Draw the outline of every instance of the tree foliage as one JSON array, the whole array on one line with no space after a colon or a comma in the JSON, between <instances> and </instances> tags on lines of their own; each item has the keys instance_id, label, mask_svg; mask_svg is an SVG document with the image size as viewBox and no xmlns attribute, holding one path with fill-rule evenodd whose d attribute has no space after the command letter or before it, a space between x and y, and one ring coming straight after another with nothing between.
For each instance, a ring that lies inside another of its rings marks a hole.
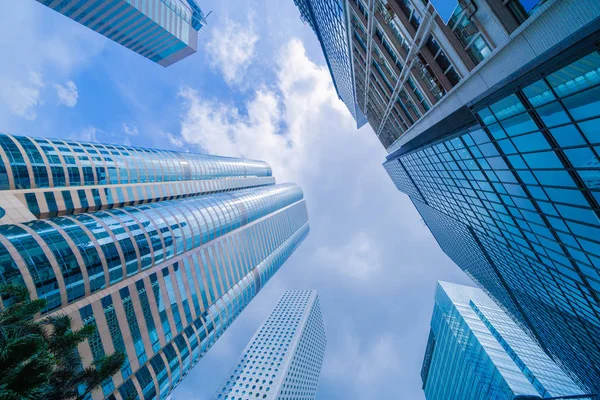
<instances>
[{"instance_id":1,"label":"tree foliage","mask_svg":"<svg viewBox=\"0 0 600 400\"><path fill-rule=\"evenodd\" d=\"M30 300L26 287L5 284L0 286L0 295L5 299L9 300L10 304L0 310L0 400L42 399L47 400L81 400L103 382L119 371L125 359L125 354L118 352L97 361L88 367L84 368L77 350L77 346L96 331L93 326L86 326L78 330L73 330L70 316L60 315L35 320L36 315L44 309L46 301L42 299Z\"/></svg>"}]
</instances>

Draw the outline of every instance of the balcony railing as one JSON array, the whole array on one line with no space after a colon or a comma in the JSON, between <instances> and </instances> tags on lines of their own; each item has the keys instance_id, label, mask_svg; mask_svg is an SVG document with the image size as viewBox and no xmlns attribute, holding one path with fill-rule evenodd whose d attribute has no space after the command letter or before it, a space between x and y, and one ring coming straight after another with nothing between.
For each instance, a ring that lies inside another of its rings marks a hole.
<instances>
[{"instance_id":1,"label":"balcony railing","mask_svg":"<svg viewBox=\"0 0 600 400\"><path fill-rule=\"evenodd\" d=\"M385 22L392 32L395 37L398 41L403 49L408 53L409 49L409 45L404 37L401 33L394 19L396 15L392 8L387 2L387 0L377 0L376 13L378 13Z\"/></svg>"},{"instance_id":2,"label":"balcony railing","mask_svg":"<svg viewBox=\"0 0 600 400\"><path fill-rule=\"evenodd\" d=\"M428 68L425 64L420 58L418 54L413 57L414 65L418 75L436 99L439 100L444 96L445 92L442 85L437 78L430 72Z\"/></svg>"},{"instance_id":3,"label":"balcony railing","mask_svg":"<svg viewBox=\"0 0 600 400\"><path fill-rule=\"evenodd\" d=\"M394 17L394 13L390 6L388 5L386 0L377 0L376 9L378 11L382 14L381 15L385 22L389 24L393 19Z\"/></svg>"}]
</instances>

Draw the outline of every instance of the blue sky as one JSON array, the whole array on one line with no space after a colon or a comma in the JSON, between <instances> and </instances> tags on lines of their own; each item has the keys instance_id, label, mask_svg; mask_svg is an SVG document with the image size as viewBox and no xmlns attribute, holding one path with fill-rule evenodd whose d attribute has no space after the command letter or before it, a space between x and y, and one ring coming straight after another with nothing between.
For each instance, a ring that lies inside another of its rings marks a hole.
<instances>
[{"instance_id":1,"label":"blue sky","mask_svg":"<svg viewBox=\"0 0 600 400\"><path fill-rule=\"evenodd\" d=\"M419 374L429 328L436 280L470 283L464 274L442 253L407 197L396 190L381 165L386 154L369 125L358 131L347 109L337 98L316 37L301 21L292 0L198 0L205 12L212 11L207 28L201 33L198 53L166 69L155 64L31 0L0 0L0 55L0 131L16 134L68 138L257 158L270 162L278 182L293 181L302 186L308 203L311 233L304 243L174 392L175 399L208 400L242 351L243 347L286 289L318 289L329 340L320 382L318 399L423 399Z\"/></svg>"}]
</instances>

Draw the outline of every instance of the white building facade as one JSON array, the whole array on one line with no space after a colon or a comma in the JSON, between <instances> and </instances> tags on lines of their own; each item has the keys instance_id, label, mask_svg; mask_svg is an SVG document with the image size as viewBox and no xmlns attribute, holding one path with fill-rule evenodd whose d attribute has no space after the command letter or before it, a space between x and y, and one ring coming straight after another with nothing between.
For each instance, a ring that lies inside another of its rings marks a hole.
<instances>
[{"instance_id":1,"label":"white building facade","mask_svg":"<svg viewBox=\"0 0 600 400\"><path fill-rule=\"evenodd\" d=\"M242 356L231 372L213 396L214 400L248 400L252 399L303 400L315 399L317 391L319 377L326 346L326 336L317 293L315 290L292 290L286 291L272 313L257 331L244 350Z\"/></svg>"}]
</instances>

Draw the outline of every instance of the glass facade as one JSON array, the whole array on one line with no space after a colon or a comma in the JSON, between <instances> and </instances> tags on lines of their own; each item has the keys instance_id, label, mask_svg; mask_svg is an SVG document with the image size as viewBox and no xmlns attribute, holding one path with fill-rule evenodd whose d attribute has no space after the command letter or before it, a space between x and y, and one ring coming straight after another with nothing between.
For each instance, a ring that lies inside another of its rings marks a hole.
<instances>
[{"instance_id":1,"label":"glass facade","mask_svg":"<svg viewBox=\"0 0 600 400\"><path fill-rule=\"evenodd\" d=\"M8 210L0 219L0 278L2 282L24 284L33 298L43 298L48 301L43 316L57 312L70 315L75 326L94 325L97 332L79 348L85 365L117 350L124 352L128 357L120 372L105 382L93 398L124 399L165 399L292 253L308 234L307 213L301 189L293 184L275 184L269 167L265 162L118 146L0 135L0 165L6 185L0 191L0 206ZM62 216L32 212L48 205L38 202L40 194L59 193L74 193L70 201L82 203L76 206L56 205ZM114 201L107 196L89 196L119 190L132 192L139 187L149 188L150 197L142 198L134 195ZM52 180L45 186L37 186L35 179L25 180L24 176L48 176L53 167L64 180ZM24 209L30 212L29 219L14 223L14 215ZM74 165L73 177L89 179L72 180L65 178L70 165ZM81 192L88 203L76 197ZM27 182L18 186L10 183Z\"/></svg>"},{"instance_id":2,"label":"glass facade","mask_svg":"<svg viewBox=\"0 0 600 400\"><path fill-rule=\"evenodd\" d=\"M257 331L246 347L241 358L212 398L214 400L243 400L266 399L278 400L315 399L326 345L326 337L317 292L313 290L286 291L269 317Z\"/></svg>"},{"instance_id":3,"label":"glass facade","mask_svg":"<svg viewBox=\"0 0 600 400\"><path fill-rule=\"evenodd\" d=\"M384 165L397 187L411 197L443 249L535 337L546 351L575 375L591 390L600 391L600 187L600 104L600 54L594 50L562 68L541 72L523 84L482 101L471 108L476 125L442 137L428 145L390 155ZM460 226L454 232L448 226ZM468 251L471 257L459 256Z\"/></svg>"},{"instance_id":4,"label":"glass facade","mask_svg":"<svg viewBox=\"0 0 600 400\"><path fill-rule=\"evenodd\" d=\"M197 34L205 24L204 15L194 0L112 0L108 1L86 0L69 1L37 0L41 3L141 55L165 67L195 52L197 48Z\"/></svg>"},{"instance_id":5,"label":"glass facade","mask_svg":"<svg viewBox=\"0 0 600 400\"><path fill-rule=\"evenodd\" d=\"M479 289L442 282L438 282L429 338L421 374L425 396L429 400L512 400L515 395L537 395L545 398L556 396L585 394L543 351L516 323L483 292Z\"/></svg>"},{"instance_id":6,"label":"glass facade","mask_svg":"<svg viewBox=\"0 0 600 400\"><path fill-rule=\"evenodd\" d=\"M302 20L309 24L319 39L339 98L343 101L356 121L358 129L367 122L357 106L352 63L349 42L346 25L347 23L345 9L346 5L344 0L327 0L323 1L307 0L293 0L300 11Z\"/></svg>"},{"instance_id":7,"label":"glass facade","mask_svg":"<svg viewBox=\"0 0 600 400\"><path fill-rule=\"evenodd\" d=\"M10 135L0 133L0 160L4 163L0 167L0 191L11 191L37 219L103 209L188 197L203 193L219 192L275 183L270 168L266 162L135 147Z\"/></svg>"}]
</instances>

